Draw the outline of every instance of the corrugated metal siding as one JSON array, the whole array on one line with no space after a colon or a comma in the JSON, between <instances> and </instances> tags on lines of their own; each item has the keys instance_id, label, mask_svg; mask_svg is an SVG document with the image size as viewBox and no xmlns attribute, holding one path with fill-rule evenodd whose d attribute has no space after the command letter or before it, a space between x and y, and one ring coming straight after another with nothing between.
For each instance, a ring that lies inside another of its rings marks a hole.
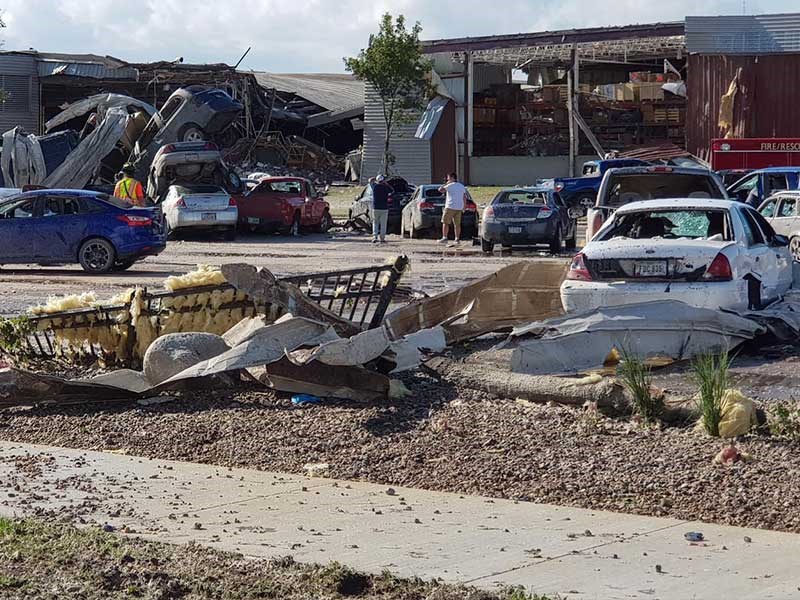
<instances>
[{"instance_id":1,"label":"corrugated metal siding","mask_svg":"<svg viewBox=\"0 0 800 600\"><path fill-rule=\"evenodd\" d=\"M444 181L448 173L457 172L458 168L457 148L455 134L455 119L456 113L453 101L448 102L431 140L431 181L435 182Z\"/></svg>"},{"instance_id":2,"label":"corrugated metal siding","mask_svg":"<svg viewBox=\"0 0 800 600\"><path fill-rule=\"evenodd\" d=\"M103 64L91 63L86 63L46 60L38 62L38 72L40 77L55 76L68 76L101 79L122 79L134 81L138 79L138 73L137 69L130 67L111 68Z\"/></svg>"},{"instance_id":3,"label":"corrugated metal siding","mask_svg":"<svg viewBox=\"0 0 800 600\"><path fill-rule=\"evenodd\" d=\"M796 100L800 95L800 53L757 56L712 56L690 55L688 63L687 92L688 96L687 121L693 125L687 128L687 150L707 160L711 139L723 136L718 124L721 97L727 93L730 84L740 68L739 88L735 98L733 128L730 137L800 137L800 103Z\"/></svg>"},{"instance_id":4,"label":"corrugated metal siding","mask_svg":"<svg viewBox=\"0 0 800 600\"><path fill-rule=\"evenodd\" d=\"M478 93L487 90L493 85L498 84L504 84L510 81L508 70L502 66L485 64L475 64L473 68L473 92Z\"/></svg>"},{"instance_id":5,"label":"corrugated metal siding","mask_svg":"<svg viewBox=\"0 0 800 600\"><path fill-rule=\"evenodd\" d=\"M685 20L685 33L687 50L691 53L714 54L751 54L789 52L800 52L800 13L786 14L698 17L687 16Z\"/></svg>"},{"instance_id":6,"label":"corrugated metal siding","mask_svg":"<svg viewBox=\"0 0 800 600\"><path fill-rule=\"evenodd\" d=\"M417 126L416 120L412 123L397 127L390 143L390 150L394 155L396 160L391 172L402 176L415 185L431 182L431 162L430 141L414 138ZM384 141L384 130L385 124L380 99L372 86L366 85L366 95L363 152L361 176L362 182L378 173L381 167Z\"/></svg>"},{"instance_id":7,"label":"corrugated metal siding","mask_svg":"<svg viewBox=\"0 0 800 600\"><path fill-rule=\"evenodd\" d=\"M30 133L39 133L39 88L36 61L32 55L0 55L0 89L4 89L8 96L8 100L0 105L0 134L19 125L26 131Z\"/></svg>"}]
</instances>

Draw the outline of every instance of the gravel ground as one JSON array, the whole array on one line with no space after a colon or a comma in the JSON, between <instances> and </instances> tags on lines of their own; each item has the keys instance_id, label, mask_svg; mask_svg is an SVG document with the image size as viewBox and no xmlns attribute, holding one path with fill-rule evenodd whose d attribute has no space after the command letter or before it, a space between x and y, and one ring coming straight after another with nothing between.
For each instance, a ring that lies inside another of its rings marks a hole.
<instances>
[{"instance_id":1,"label":"gravel ground","mask_svg":"<svg viewBox=\"0 0 800 600\"><path fill-rule=\"evenodd\" d=\"M8 410L0 413L0 439L99 450L120 449L135 455L300 473L308 463L329 463L326 476L489 496L800 532L800 515L790 507L800 494L800 455L797 444L758 435L747 436L738 443L754 460L729 467L712 465L712 459L725 443L685 428L646 428L626 420L613 420L579 409L491 399L479 392L444 385L423 375L408 375L403 378L412 393L408 399L385 406L365 407L341 402L295 409L285 396L257 390L187 393L176 402L148 407L111 406L90 411L76 407L68 409Z\"/></svg>"},{"instance_id":2,"label":"gravel ground","mask_svg":"<svg viewBox=\"0 0 800 600\"><path fill-rule=\"evenodd\" d=\"M364 575L334 563L323 566L297 564L289 557L269 561L245 559L239 555L210 550L196 545L176 546L106 533L94 528L81 529L34 520L15 521L0 519L0 595L5 599L48 599L77 598L92 600L143 598L154 600L172 600L182 598L201 600L237 600L271 598L285 600L331 600L349 597L389 600L548 600L540 596L532 597L520 591L482 592L471 588L395 578L389 574L377 576Z\"/></svg>"}]
</instances>

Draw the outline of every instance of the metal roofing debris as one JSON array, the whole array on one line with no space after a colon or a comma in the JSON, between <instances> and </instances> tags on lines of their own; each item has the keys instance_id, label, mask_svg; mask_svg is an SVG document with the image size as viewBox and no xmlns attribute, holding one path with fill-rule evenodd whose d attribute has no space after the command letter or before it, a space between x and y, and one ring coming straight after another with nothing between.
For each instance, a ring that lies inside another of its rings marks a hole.
<instances>
[{"instance_id":1,"label":"metal roofing debris","mask_svg":"<svg viewBox=\"0 0 800 600\"><path fill-rule=\"evenodd\" d=\"M254 72L255 80L264 88L273 88L281 92L293 94L334 113L344 113L364 106L365 88L364 83L347 74L281 74Z\"/></svg>"},{"instance_id":2,"label":"metal roofing debris","mask_svg":"<svg viewBox=\"0 0 800 600\"><path fill-rule=\"evenodd\" d=\"M624 57L646 58L669 52L680 52L683 48L684 23L680 22L661 23L565 30L423 41L422 46L425 54L471 52L476 60L501 64L513 63L520 64L524 61L540 62L564 60L565 52L568 57L572 43L578 44L584 56L600 58Z\"/></svg>"},{"instance_id":3,"label":"metal roofing debris","mask_svg":"<svg viewBox=\"0 0 800 600\"><path fill-rule=\"evenodd\" d=\"M729 16L697 17L691 16L686 17L686 44L689 52L703 54L752 54L795 53L800 52L800 13Z\"/></svg>"}]
</instances>

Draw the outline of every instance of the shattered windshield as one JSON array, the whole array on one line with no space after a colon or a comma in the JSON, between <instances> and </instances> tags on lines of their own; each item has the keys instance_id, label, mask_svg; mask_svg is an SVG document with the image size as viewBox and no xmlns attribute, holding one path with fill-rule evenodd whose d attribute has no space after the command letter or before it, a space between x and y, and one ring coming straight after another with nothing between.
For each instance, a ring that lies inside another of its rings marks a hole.
<instances>
[{"instance_id":1,"label":"shattered windshield","mask_svg":"<svg viewBox=\"0 0 800 600\"><path fill-rule=\"evenodd\" d=\"M614 224L601 240L609 240L615 238L644 239L701 239L719 241L732 241L730 222L726 210L686 209L682 210L646 211L619 214L615 217Z\"/></svg>"}]
</instances>

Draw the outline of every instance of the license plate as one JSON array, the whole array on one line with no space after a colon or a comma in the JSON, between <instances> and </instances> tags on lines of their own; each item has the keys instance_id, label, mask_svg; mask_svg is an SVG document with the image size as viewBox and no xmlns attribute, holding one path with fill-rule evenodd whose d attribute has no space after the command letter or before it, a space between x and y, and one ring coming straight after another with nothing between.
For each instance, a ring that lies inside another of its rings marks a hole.
<instances>
[{"instance_id":1,"label":"license plate","mask_svg":"<svg viewBox=\"0 0 800 600\"><path fill-rule=\"evenodd\" d=\"M186 155L184 160L187 162L195 162L199 160L199 155L196 153L190 153Z\"/></svg>"},{"instance_id":2,"label":"license plate","mask_svg":"<svg viewBox=\"0 0 800 600\"><path fill-rule=\"evenodd\" d=\"M660 262L634 262L634 275L638 277L667 277L667 266L666 262Z\"/></svg>"},{"instance_id":3,"label":"license plate","mask_svg":"<svg viewBox=\"0 0 800 600\"><path fill-rule=\"evenodd\" d=\"M260 224L260 218L252 217L248 217L247 219L247 223L249 224L253 224L255 225Z\"/></svg>"},{"instance_id":4,"label":"license plate","mask_svg":"<svg viewBox=\"0 0 800 600\"><path fill-rule=\"evenodd\" d=\"M518 234L522 233L522 227L508 227L508 232L512 234Z\"/></svg>"},{"instance_id":5,"label":"license plate","mask_svg":"<svg viewBox=\"0 0 800 600\"><path fill-rule=\"evenodd\" d=\"M201 220L204 221L216 221L217 216L216 213L210 212L212 213L201 213Z\"/></svg>"}]
</instances>

